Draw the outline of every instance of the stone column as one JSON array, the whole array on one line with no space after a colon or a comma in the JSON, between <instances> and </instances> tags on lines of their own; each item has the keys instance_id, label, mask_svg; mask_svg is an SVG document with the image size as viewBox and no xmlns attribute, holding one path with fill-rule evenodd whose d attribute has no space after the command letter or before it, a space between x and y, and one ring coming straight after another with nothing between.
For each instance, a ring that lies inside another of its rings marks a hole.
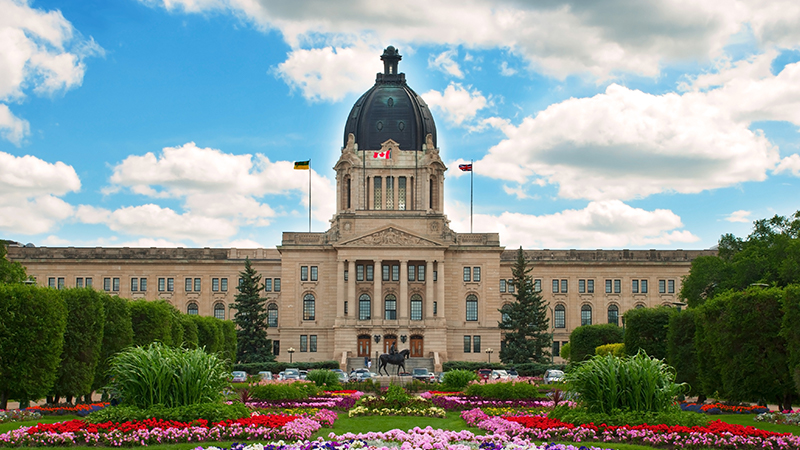
<instances>
[{"instance_id":1,"label":"stone column","mask_svg":"<svg viewBox=\"0 0 800 450\"><path fill-rule=\"evenodd\" d=\"M398 309L399 313L398 318L406 323L409 318L408 279L407 271L408 267L408 260L400 260L400 285Z\"/></svg>"},{"instance_id":2,"label":"stone column","mask_svg":"<svg viewBox=\"0 0 800 450\"><path fill-rule=\"evenodd\" d=\"M339 259L337 263L337 318L344 318L344 313L345 289L344 275L345 265L345 260Z\"/></svg>"},{"instance_id":3,"label":"stone column","mask_svg":"<svg viewBox=\"0 0 800 450\"><path fill-rule=\"evenodd\" d=\"M374 287L371 319L380 319L384 318L382 306L383 302L382 287L382 275L381 260L377 259L374 262L373 276L374 282Z\"/></svg>"},{"instance_id":4,"label":"stone column","mask_svg":"<svg viewBox=\"0 0 800 450\"><path fill-rule=\"evenodd\" d=\"M356 298L356 287L355 260L348 260L348 271L347 294L345 300L349 302L349 308L348 315L352 317L353 311L357 311L357 307Z\"/></svg>"},{"instance_id":5,"label":"stone column","mask_svg":"<svg viewBox=\"0 0 800 450\"><path fill-rule=\"evenodd\" d=\"M437 317L444 317L445 305L445 285L444 266L444 262L440 260L437 263L437 292L436 298L438 311Z\"/></svg>"},{"instance_id":6,"label":"stone column","mask_svg":"<svg viewBox=\"0 0 800 450\"><path fill-rule=\"evenodd\" d=\"M425 308L426 312L425 314L425 318L430 319L434 317L433 313L434 289L434 284L432 280L433 278L432 274L433 270L433 260L425 260L425 277L426 291Z\"/></svg>"}]
</instances>

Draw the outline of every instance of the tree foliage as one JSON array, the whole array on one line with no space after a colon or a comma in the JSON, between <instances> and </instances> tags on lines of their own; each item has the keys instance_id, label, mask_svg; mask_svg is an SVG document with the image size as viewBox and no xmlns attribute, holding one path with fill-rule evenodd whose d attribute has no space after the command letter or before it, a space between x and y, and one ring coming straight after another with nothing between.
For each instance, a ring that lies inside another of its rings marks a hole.
<instances>
[{"instance_id":1,"label":"tree foliage","mask_svg":"<svg viewBox=\"0 0 800 450\"><path fill-rule=\"evenodd\" d=\"M670 317L676 310L665 306L654 308L637 308L626 311L623 316L626 326L624 335L625 351L627 355L634 355L643 349L649 356L659 359L666 359L668 342L667 336L668 332Z\"/></svg>"},{"instance_id":2,"label":"tree foliage","mask_svg":"<svg viewBox=\"0 0 800 450\"><path fill-rule=\"evenodd\" d=\"M220 320L213 317L196 316L190 316L197 328L197 344L199 348L204 348L207 353L212 354L216 354L221 352L224 346L224 337Z\"/></svg>"},{"instance_id":3,"label":"tree foliage","mask_svg":"<svg viewBox=\"0 0 800 450\"><path fill-rule=\"evenodd\" d=\"M592 357L596 354L596 348L603 345L623 342L623 332L621 328L613 324L601 324L597 325L586 325L578 327L571 332L570 339L570 362L575 363L580 362Z\"/></svg>"},{"instance_id":4,"label":"tree foliage","mask_svg":"<svg viewBox=\"0 0 800 450\"><path fill-rule=\"evenodd\" d=\"M789 368L793 375L795 380L797 393L800 393L800 284L794 284L786 287L782 303L783 321L781 332L781 336L785 339L787 346Z\"/></svg>"},{"instance_id":5,"label":"tree foliage","mask_svg":"<svg viewBox=\"0 0 800 450\"><path fill-rule=\"evenodd\" d=\"M61 396L76 397L91 393L96 369L101 353L101 347L104 333L105 317L104 307L100 292L90 288L74 288L59 291L67 306L67 324L64 335L64 345L57 377L52 391L57 397Z\"/></svg>"},{"instance_id":6,"label":"tree foliage","mask_svg":"<svg viewBox=\"0 0 800 450\"><path fill-rule=\"evenodd\" d=\"M245 261L245 268L240 274L241 282L238 288L239 292L236 296L234 306L235 310L234 323L238 326L237 335L237 361L243 363L249 363L268 362L274 360L271 347L271 343L267 337L267 331L268 325L267 320L266 299L259 294L263 288L261 284L261 276L253 269L248 257Z\"/></svg>"},{"instance_id":7,"label":"tree foliage","mask_svg":"<svg viewBox=\"0 0 800 450\"><path fill-rule=\"evenodd\" d=\"M108 385L108 377L109 361L112 356L133 344L133 330L129 300L101 292L101 297L105 314L105 320L101 347L92 388L95 390Z\"/></svg>"},{"instance_id":8,"label":"tree foliage","mask_svg":"<svg viewBox=\"0 0 800 450\"><path fill-rule=\"evenodd\" d=\"M63 347L67 310L65 302L57 290L21 284L0 284L0 363L0 409L6 409L9 398L24 399L22 400L43 398L49 391L55 381Z\"/></svg>"},{"instance_id":9,"label":"tree foliage","mask_svg":"<svg viewBox=\"0 0 800 450\"><path fill-rule=\"evenodd\" d=\"M7 257L7 244L5 240L0 240L0 283L21 283L28 279L24 266L18 262L10 261Z\"/></svg>"},{"instance_id":10,"label":"tree foliage","mask_svg":"<svg viewBox=\"0 0 800 450\"><path fill-rule=\"evenodd\" d=\"M676 369L676 383L687 383L690 387L689 394L698 396L701 392L698 378L697 353L694 342L696 328L695 324L696 318L696 312L693 308L671 314L667 336L667 363Z\"/></svg>"},{"instance_id":11,"label":"tree foliage","mask_svg":"<svg viewBox=\"0 0 800 450\"><path fill-rule=\"evenodd\" d=\"M170 304L164 300L149 301L147 300L134 300L129 303L134 337L133 344L137 346L145 346L157 341L169 346L173 346L173 325L175 308Z\"/></svg>"},{"instance_id":12,"label":"tree foliage","mask_svg":"<svg viewBox=\"0 0 800 450\"><path fill-rule=\"evenodd\" d=\"M549 330L549 319L547 315L548 303L544 301L540 293L535 291L532 278L529 274L532 269L528 265L521 246L517 254L517 259L512 268L513 279L511 282L515 289L514 297L516 301L506 305L500 310L503 315L503 319L499 324L499 328L505 331L503 337L504 346L500 352L500 359L507 364L519 364L531 362L543 363L549 361L552 341L552 335Z\"/></svg>"}]
</instances>

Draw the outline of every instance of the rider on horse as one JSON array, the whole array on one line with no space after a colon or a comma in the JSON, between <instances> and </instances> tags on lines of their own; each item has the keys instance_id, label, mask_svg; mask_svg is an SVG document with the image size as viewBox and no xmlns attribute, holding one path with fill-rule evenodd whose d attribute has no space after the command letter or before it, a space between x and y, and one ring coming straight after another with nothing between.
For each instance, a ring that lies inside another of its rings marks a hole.
<instances>
[{"instance_id":1,"label":"rider on horse","mask_svg":"<svg viewBox=\"0 0 800 450\"><path fill-rule=\"evenodd\" d=\"M396 343L393 342L389 350L389 354L392 355L397 354L397 352Z\"/></svg>"}]
</instances>

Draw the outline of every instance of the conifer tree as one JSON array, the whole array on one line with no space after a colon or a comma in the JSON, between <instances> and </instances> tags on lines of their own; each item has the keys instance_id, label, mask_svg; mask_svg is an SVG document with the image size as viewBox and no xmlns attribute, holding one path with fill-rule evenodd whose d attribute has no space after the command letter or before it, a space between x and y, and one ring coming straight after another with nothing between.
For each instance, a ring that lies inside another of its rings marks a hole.
<instances>
[{"instance_id":1,"label":"conifer tree","mask_svg":"<svg viewBox=\"0 0 800 450\"><path fill-rule=\"evenodd\" d=\"M498 327L504 331L503 341L504 345L500 353L500 359L506 364L519 364L532 362L541 363L549 362L552 336L549 330L549 320L546 313L548 305L543 299L540 293L535 291L532 278L529 274L532 269L528 267L522 248L520 246L516 261L512 268L513 279L511 283L515 289L515 302L505 305L500 311L503 315Z\"/></svg>"},{"instance_id":2,"label":"conifer tree","mask_svg":"<svg viewBox=\"0 0 800 450\"><path fill-rule=\"evenodd\" d=\"M240 272L241 282L238 287L239 292L236 296L234 306L236 310L234 317L234 322L237 326L237 360L241 363L256 363L274 361L271 349L271 342L267 337L267 330L268 326L267 317L266 299L259 294L264 287L260 284L262 278L252 267L248 257L245 261L245 270Z\"/></svg>"}]
</instances>

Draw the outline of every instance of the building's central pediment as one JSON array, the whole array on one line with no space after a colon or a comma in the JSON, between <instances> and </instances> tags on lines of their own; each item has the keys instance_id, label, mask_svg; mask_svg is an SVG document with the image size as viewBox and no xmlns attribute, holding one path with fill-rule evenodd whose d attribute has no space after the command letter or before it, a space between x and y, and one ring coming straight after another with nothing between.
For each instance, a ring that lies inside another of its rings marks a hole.
<instances>
[{"instance_id":1,"label":"building's central pediment","mask_svg":"<svg viewBox=\"0 0 800 450\"><path fill-rule=\"evenodd\" d=\"M350 239L339 244L338 247L442 247L441 243L398 228L394 226L388 226L366 234Z\"/></svg>"}]
</instances>

